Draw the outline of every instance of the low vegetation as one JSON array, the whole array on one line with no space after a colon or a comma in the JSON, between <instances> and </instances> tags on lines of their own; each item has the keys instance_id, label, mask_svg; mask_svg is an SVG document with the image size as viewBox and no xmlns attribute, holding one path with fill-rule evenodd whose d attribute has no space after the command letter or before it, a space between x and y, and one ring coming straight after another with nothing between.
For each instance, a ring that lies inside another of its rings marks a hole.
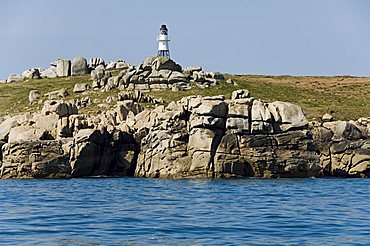
<instances>
[{"instance_id":1,"label":"low vegetation","mask_svg":"<svg viewBox=\"0 0 370 246\"><path fill-rule=\"evenodd\" d=\"M216 95L223 94L227 97L230 97L232 91L239 89L245 89L249 90L252 96L258 98L268 101L285 101L297 104L303 108L309 119L321 117L324 113L329 113L333 115L335 119L347 120L352 119L356 119L363 116L370 116L370 78L362 78L346 76L334 77L288 76L268 76L246 75L236 75L226 74L226 78L232 79L237 85L229 84L222 82L215 86L203 89L193 86L191 90L177 92L167 91L147 92L151 95L157 98L161 97L165 103L190 95ZM74 84L79 83L91 83L89 74L85 76L79 76L37 80L33 79L18 83L0 84L0 116L31 111L41 107L41 105L29 105L28 96L30 90L36 89L42 94L62 88L65 88L72 94L66 98L71 98L84 97L80 94L72 93ZM96 98L103 99L110 95L117 95L118 90L113 90L109 92L102 92L98 91L88 95L92 100ZM96 110L93 105L87 110L92 111Z\"/></svg>"}]
</instances>

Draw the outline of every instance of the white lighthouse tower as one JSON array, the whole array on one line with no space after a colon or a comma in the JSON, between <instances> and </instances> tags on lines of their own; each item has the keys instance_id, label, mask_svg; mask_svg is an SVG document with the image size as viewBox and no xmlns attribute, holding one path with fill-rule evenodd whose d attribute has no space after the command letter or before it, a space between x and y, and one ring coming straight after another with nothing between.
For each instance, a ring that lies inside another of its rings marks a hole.
<instances>
[{"instance_id":1,"label":"white lighthouse tower","mask_svg":"<svg viewBox=\"0 0 370 246\"><path fill-rule=\"evenodd\" d=\"M160 29L160 33L157 39L158 43L158 56L166 57L170 57L169 46L168 32L166 25L161 25Z\"/></svg>"}]
</instances>

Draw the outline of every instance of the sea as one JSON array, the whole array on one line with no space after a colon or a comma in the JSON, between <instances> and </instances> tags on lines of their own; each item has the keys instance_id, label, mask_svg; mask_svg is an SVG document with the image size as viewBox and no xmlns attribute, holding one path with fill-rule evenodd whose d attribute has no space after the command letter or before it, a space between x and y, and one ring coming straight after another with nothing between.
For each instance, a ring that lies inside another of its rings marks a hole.
<instances>
[{"instance_id":1,"label":"sea","mask_svg":"<svg viewBox=\"0 0 370 246\"><path fill-rule=\"evenodd\" d=\"M7 245L370 245L370 179L309 178L305 179L259 179L255 178L214 180L210 179L185 179L175 180L132 178L88 178L84 179L52 180L0 180L0 245Z\"/></svg>"}]
</instances>

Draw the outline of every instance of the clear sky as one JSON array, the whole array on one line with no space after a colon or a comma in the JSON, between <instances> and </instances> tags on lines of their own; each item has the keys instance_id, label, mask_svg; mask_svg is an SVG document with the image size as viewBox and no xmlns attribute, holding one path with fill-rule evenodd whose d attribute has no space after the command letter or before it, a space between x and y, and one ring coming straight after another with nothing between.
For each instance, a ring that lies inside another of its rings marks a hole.
<instances>
[{"instance_id":1,"label":"clear sky","mask_svg":"<svg viewBox=\"0 0 370 246\"><path fill-rule=\"evenodd\" d=\"M72 59L76 56L93 57L102 57L106 60L123 59L131 64L136 65L149 55L156 54L157 45L156 38L161 24L167 24L169 29L171 57L183 66L200 65L207 71L217 71L242 74L305 75L343 75L370 76L370 0L364 0L189 0L185 1L163 0L152 1L146 0L130 1L114 0L0 0L0 79L4 78L11 73L21 73L26 69L33 67L49 67L49 63L58 58Z\"/></svg>"}]
</instances>

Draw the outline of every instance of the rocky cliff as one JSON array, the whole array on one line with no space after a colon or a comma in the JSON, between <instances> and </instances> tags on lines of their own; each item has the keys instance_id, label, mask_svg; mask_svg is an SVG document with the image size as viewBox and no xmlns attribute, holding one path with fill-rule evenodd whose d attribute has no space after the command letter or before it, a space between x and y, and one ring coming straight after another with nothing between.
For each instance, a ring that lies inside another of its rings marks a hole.
<instances>
[{"instance_id":1,"label":"rocky cliff","mask_svg":"<svg viewBox=\"0 0 370 246\"><path fill-rule=\"evenodd\" d=\"M145 177L262 177L297 177L320 176L319 157L312 149L312 141L307 130L308 123L300 108L289 103L277 102L269 104L257 99L248 97L248 93L236 91L231 100L225 100L223 96L207 97L192 97L184 98L179 102L174 102L165 108L158 108L149 116L150 122L145 126L139 125L138 129L147 128L148 132L141 142L141 149L135 175Z\"/></svg>"},{"instance_id":2,"label":"rocky cliff","mask_svg":"<svg viewBox=\"0 0 370 246\"><path fill-rule=\"evenodd\" d=\"M182 178L205 177L218 178L241 177L315 177L330 176L353 177L370 177L370 152L369 121L365 120L354 122L339 121L317 122L308 122L301 108L293 104L279 101L270 103L251 97L248 91L239 90L233 92L231 99L226 99L223 95L210 97L190 96L164 106L159 106L153 109L145 109L137 102L124 96L120 97L115 108L93 115L78 113L78 107L72 102L61 100L46 100L40 112L9 117L0 124L1 165L0 178L62 178L96 176L131 176L157 178Z\"/></svg>"},{"instance_id":3,"label":"rocky cliff","mask_svg":"<svg viewBox=\"0 0 370 246\"><path fill-rule=\"evenodd\" d=\"M29 90L29 105L40 105L39 111L0 118L0 178L62 178L96 176L131 176L157 178L198 178L263 177L267 178L290 177L316 177L329 176L352 177L370 177L370 118L364 118L352 122L334 121L330 115L323 117L320 122L308 122L300 106L286 102L276 101L271 103L252 97L247 90L235 90L228 100L224 95L214 96L189 96L167 104L160 100L142 92L164 90L171 94L181 90L188 90L192 87L203 88L216 85L225 79L223 74L215 72L207 73L200 67L183 68L172 60L164 57L149 57L136 67L121 60L106 63L100 58L93 58L88 62L84 57L77 57L72 60L60 59L54 61L48 69L31 68L20 75L10 75L6 82L11 83L49 78L75 76L90 74L90 83L75 83L73 89L74 99L67 99L70 93L64 88L49 92L42 96L38 90ZM79 112L93 103L99 109L92 113ZM99 94L110 92L104 104ZM230 79L224 82L232 86L238 85ZM142 103L151 103L154 108L144 107Z\"/></svg>"}]
</instances>

